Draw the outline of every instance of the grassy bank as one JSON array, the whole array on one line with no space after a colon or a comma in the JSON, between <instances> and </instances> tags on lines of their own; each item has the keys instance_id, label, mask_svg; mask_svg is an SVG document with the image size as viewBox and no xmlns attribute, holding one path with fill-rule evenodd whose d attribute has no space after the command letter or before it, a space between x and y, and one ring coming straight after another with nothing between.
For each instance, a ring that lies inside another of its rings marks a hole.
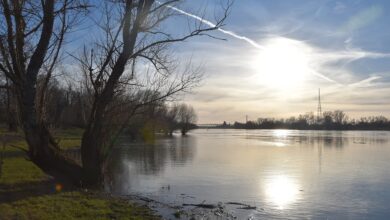
<instances>
[{"instance_id":1,"label":"grassy bank","mask_svg":"<svg viewBox=\"0 0 390 220\"><path fill-rule=\"evenodd\" d=\"M138 205L118 198L114 198L101 192L81 190L61 185L46 175L37 167L32 163L26 159L25 154L22 149L26 149L26 143L20 138L3 130L0 130L0 138L7 136L5 146L0 140L0 153L3 159L1 168L0 179L0 219L103 219L159 219L147 207ZM72 129L59 132L56 135L61 146L65 149L74 148L80 145L80 139L81 131Z\"/></svg>"}]
</instances>

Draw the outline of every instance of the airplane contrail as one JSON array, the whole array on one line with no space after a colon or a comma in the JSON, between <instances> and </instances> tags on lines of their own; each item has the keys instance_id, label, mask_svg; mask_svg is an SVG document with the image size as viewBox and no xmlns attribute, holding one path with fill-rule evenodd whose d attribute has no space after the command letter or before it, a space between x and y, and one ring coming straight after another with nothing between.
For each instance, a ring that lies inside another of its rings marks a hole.
<instances>
[{"instance_id":1,"label":"airplane contrail","mask_svg":"<svg viewBox=\"0 0 390 220\"><path fill-rule=\"evenodd\" d=\"M266 48L255 41L254 40L242 35L240 35L232 31L227 30L220 28L216 29L225 34L240 40L242 40L248 43L254 47L261 50L265 49ZM179 12L179 13L195 19L211 27L216 27L216 24L199 16L189 13L176 7L169 5L164 6L174 11ZM341 84L334 80L329 78L326 76L320 73L316 72L313 74L329 82L341 85ZM159 4L161 5L163 4L159 1L155 1Z\"/></svg>"},{"instance_id":2,"label":"airplane contrail","mask_svg":"<svg viewBox=\"0 0 390 220\"><path fill-rule=\"evenodd\" d=\"M245 41L250 44L254 47L258 49L264 49L264 47L253 40L249 38L238 34L232 31L230 31L220 28L218 28L218 31L238 39ZM172 10L180 13L187 16L195 19L211 27L216 27L216 24L199 16L189 13L173 6L168 5L164 6ZM157 1L159 5L161 2Z\"/></svg>"},{"instance_id":3,"label":"airplane contrail","mask_svg":"<svg viewBox=\"0 0 390 220\"><path fill-rule=\"evenodd\" d=\"M311 70L311 73L329 82L334 83L338 85L342 85L342 84L322 74L318 72L313 70L312 72Z\"/></svg>"},{"instance_id":4,"label":"airplane contrail","mask_svg":"<svg viewBox=\"0 0 390 220\"><path fill-rule=\"evenodd\" d=\"M380 76L371 76L371 77L364 79L355 83L350 84L349 86L352 87L357 87L370 85L370 83L372 83L374 81L383 78Z\"/></svg>"}]
</instances>

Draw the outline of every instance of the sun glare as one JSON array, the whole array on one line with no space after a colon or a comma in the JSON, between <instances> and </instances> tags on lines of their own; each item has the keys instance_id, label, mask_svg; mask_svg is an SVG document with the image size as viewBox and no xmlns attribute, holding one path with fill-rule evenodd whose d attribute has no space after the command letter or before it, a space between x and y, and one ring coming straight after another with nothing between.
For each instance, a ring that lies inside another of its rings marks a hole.
<instances>
[{"instance_id":1,"label":"sun glare","mask_svg":"<svg viewBox=\"0 0 390 220\"><path fill-rule=\"evenodd\" d=\"M277 89L287 89L301 85L304 82L305 78L310 71L309 62L309 48L301 42L285 38L274 38L265 42L265 48L260 51L253 61L253 67L257 73L256 75L261 83Z\"/></svg>"},{"instance_id":2,"label":"sun glare","mask_svg":"<svg viewBox=\"0 0 390 220\"><path fill-rule=\"evenodd\" d=\"M265 195L267 200L272 203L279 209L284 209L286 208L297 200L299 196L299 187L298 185L292 178L285 175L277 175L272 177L266 182L265 187Z\"/></svg>"},{"instance_id":3,"label":"sun glare","mask_svg":"<svg viewBox=\"0 0 390 220\"><path fill-rule=\"evenodd\" d=\"M291 131L290 130L282 129L278 129L273 131L273 135L277 138L284 138L288 136Z\"/></svg>"}]
</instances>

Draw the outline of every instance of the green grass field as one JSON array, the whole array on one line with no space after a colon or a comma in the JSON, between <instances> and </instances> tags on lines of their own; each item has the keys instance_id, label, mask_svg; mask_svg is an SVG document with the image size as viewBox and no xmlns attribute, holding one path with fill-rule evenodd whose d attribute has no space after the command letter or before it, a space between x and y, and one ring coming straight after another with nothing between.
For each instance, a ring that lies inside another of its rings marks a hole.
<instances>
[{"instance_id":1,"label":"green grass field","mask_svg":"<svg viewBox=\"0 0 390 220\"><path fill-rule=\"evenodd\" d=\"M0 154L3 156L0 177L0 219L97 219L160 219L151 210L144 206L141 206L119 198L114 198L101 192L95 191L89 191L60 185L53 180L27 159L22 149L26 149L26 144L22 138L22 134L17 134L20 138L8 138L7 144L0 141ZM80 146L80 139L82 131L78 129L73 129L69 130L62 130L55 133L62 149L76 148ZM0 138L6 136L15 136L15 134L11 134L0 128Z\"/></svg>"}]
</instances>

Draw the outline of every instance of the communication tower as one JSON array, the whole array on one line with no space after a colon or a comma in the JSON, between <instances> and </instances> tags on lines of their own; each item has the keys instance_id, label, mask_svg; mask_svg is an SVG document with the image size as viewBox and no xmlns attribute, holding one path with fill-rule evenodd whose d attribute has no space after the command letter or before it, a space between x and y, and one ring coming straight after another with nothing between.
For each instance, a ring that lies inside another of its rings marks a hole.
<instances>
[{"instance_id":1,"label":"communication tower","mask_svg":"<svg viewBox=\"0 0 390 220\"><path fill-rule=\"evenodd\" d=\"M317 120L319 123L322 116L321 100L320 89L319 87L318 92L318 101L317 116Z\"/></svg>"}]
</instances>

